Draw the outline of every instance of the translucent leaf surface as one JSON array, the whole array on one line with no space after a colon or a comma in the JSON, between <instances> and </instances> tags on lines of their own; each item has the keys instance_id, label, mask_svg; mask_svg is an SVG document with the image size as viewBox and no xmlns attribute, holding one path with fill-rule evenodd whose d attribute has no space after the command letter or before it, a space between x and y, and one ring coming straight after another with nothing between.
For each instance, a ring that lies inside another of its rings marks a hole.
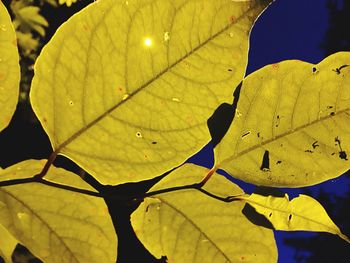
<instances>
[{"instance_id":1,"label":"translucent leaf surface","mask_svg":"<svg viewBox=\"0 0 350 263\"><path fill-rule=\"evenodd\" d=\"M22 244L46 263L53 262L116 262L117 239L112 222L106 205L102 199L51 187L36 183L24 184L4 187L0 187L0 203L5 204L0 207L0 223ZM18 178L26 178L34 175L41 171L44 162L31 160L23 162L2 171L0 175L0 181ZM48 180L86 189L93 190L76 175L62 169L52 167L47 176Z\"/></svg>"},{"instance_id":2,"label":"translucent leaf surface","mask_svg":"<svg viewBox=\"0 0 350 263\"><path fill-rule=\"evenodd\" d=\"M19 87L20 76L19 57L17 47L16 36L11 21L11 19L5 7L0 0L0 110L0 131L4 129L9 123L15 110L18 99Z\"/></svg>"},{"instance_id":3,"label":"translucent leaf surface","mask_svg":"<svg viewBox=\"0 0 350 263\"><path fill-rule=\"evenodd\" d=\"M161 194L151 198L147 198L131 216L131 222L138 237L149 251L157 257L167 256L169 262L204 262L277 262L277 249L272 231L252 224L241 212L244 204L240 202L226 203L215 199L195 190L184 190L165 194ZM150 191L169 187L185 185L199 182L208 171L207 169L190 164L186 164L165 178ZM206 184L205 189L213 193L224 196L229 195L239 195L244 193L239 187L220 175L214 174L210 181Z\"/></svg>"},{"instance_id":4,"label":"translucent leaf surface","mask_svg":"<svg viewBox=\"0 0 350 263\"><path fill-rule=\"evenodd\" d=\"M11 257L14 250L18 242L0 223L0 255L5 261L5 263L12 263L12 261ZM0 208L2 205L2 203L0 203Z\"/></svg>"},{"instance_id":5,"label":"translucent leaf surface","mask_svg":"<svg viewBox=\"0 0 350 263\"><path fill-rule=\"evenodd\" d=\"M100 0L90 5L60 27L53 38L43 50L35 66L35 74L31 91L31 99L34 110L48 135L55 151L67 156L76 162L103 183L113 184L150 178L162 173L181 163L211 139L205 122L221 102L232 102L232 89L241 81L246 67L249 32L255 19L269 1L250 1L240 2L228 0L209 1L205 0L144 0L132 1Z\"/></svg>"},{"instance_id":6,"label":"translucent leaf surface","mask_svg":"<svg viewBox=\"0 0 350 263\"><path fill-rule=\"evenodd\" d=\"M227 134L216 149L216 165L239 179L259 185L295 187L315 184L339 176L350 168L350 88L350 66L350 53L343 52L330 56L317 65L293 60L267 66L248 76L244 81L242 88L235 118Z\"/></svg>"},{"instance_id":7,"label":"translucent leaf surface","mask_svg":"<svg viewBox=\"0 0 350 263\"><path fill-rule=\"evenodd\" d=\"M265 216L273 225L276 230L295 231L300 230L324 232L335 234L350 243L349 238L344 235L330 218L325 210L319 202L311 197L304 195L300 195L290 201L287 194L283 197L264 196L256 194L253 194L245 199L250 205L254 207L257 212Z\"/></svg>"}]
</instances>

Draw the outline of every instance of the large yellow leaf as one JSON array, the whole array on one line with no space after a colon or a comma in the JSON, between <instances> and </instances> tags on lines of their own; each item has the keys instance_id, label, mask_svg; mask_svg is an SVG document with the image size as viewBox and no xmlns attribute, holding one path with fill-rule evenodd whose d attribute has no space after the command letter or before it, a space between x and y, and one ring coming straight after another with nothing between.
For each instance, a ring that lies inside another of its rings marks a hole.
<instances>
[{"instance_id":1,"label":"large yellow leaf","mask_svg":"<svg viewBox=\"0 0 350 263\"><path fill-rule=\"evenodd\" d=\"M228 132L216 149L216 159L217 167L225 170L235 177L258 185L296 187L315 184L339 176L350 168L350 88L350 66L350 52L342 52L330 56L317 65L313 65L305 62L293 60L267 66L250 75L244 80L234 120Z\"/></svg>"},{"instance_id":2,"label":"large yellow leaf","mask_svg":"<svg viewBox=\"0 0 350 263\"><path fill-rule=\"evenodd\" d=\"M319 202L311 197L304 195L300 195L290 201L287 194L283 197L264 196L256 194L253 194L246 198L241 198L247 201L250 205L254 207L257 212L265 216L272 224L276 230L294 231L301 230L310 231L327 232L338 235L340 237L350 243L349 238L345 236L330 218L325 210Z\"/></svg>"},{"instance_id":3,"label":"large yellow leaf","mask_svg":"<svg viewBox=\"0 0 350 263\"><path fill-rule=\"evenodd\" d=\"M116 262L117 239L112 222L106 205L102 199L47 186L39 183L29 183L17 185L1 187L0 192L0 206L0 222L19 242L27 247L35 255L45 262L79 262L83 263L108 262ZM40 172L44 162L31 160L17 164L2 171L0 175L0 181L30 177ZM92 189L77 176L62 169L52 167L47 177L48 180L85 189Z\"/></svg>"},{"instance_id":4,"label":"large yellow leaf","mask_svg":"<svg viewBox=\"0 0 350 263\"><path fill-rule=\"evenodd\" d=\"M0 255L5 261L5 263L12 263L12 261L11 257L14 250L18 242L7 230L8 229L4 228L0 223ZM0 203L0 208L2 205L2 203Z\"/></svg>"},{"instance_id":5,"label":"large yellow leaf","mask_svg":"<svg viewBox=\"0 0 350 263\"><path fill-rule=\"evenodd\" d=\"M186 262L190 263L195 262L277 262L277 249L272 231L252 224L241 212L244 204L240 202L225 203L192 189L157 195L151 198L147 198L131 216L131 222L138 237L149 251L156 257L167 256L168 262L179 263ZM185 185L199 182L208 171L207 169L190 164L186 164L169 175L150 190L157 190L169 187ZM239 195L244 193L239 187L220 175L214 174L210 181L205 185L205 189L213 193L224 196L229 195Z\"/></svg>"},{"instance_id":6,"label":"large yellow leaf","mask_svg":"<svg viewBox=\"0 0 350 263\"><path fill-rule=\"evenodd\" d=\"M53 38L43 50L37 61L31 92L31 99L34 110L48 135L55 151L72 159L103 183L113 184L150 178L162 173L181 163L211 139L205 122L220 103L232 101L232 90L241 80L244 74L247 58L249 32L256 17L270 1L194 0L100 0L90 5L60 27Z\"/></svg>"},{"instance_id":7,"label":"large yellow leaf","mask_svg":"<svg viewBox=\"0 0 350 263\"><path fill-rule=\"evenodd\" d=\"M11 21L11 19L5 7L0 0L0 110L0 131L7 127L10 121L15 110L18 99L19 87L20 75L19 58L17 46L16 36Z\"/></svg>"}]
</instances>

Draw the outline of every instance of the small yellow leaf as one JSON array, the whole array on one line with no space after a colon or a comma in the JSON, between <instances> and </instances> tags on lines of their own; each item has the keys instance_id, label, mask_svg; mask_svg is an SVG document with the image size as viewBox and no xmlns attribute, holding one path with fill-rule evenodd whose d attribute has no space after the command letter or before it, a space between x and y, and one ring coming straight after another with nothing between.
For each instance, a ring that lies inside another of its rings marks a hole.
<instances>
[{"instance_id":1,"label":"small yellow leaf","mask_svg":"<svg viewBox=\"0 0 350 263\"><path fill-rule=\"evenodd\" d=\"M276 64L267 66L249 75L243 82L237 108L236 115L227 133L219 145L215 148L217 166L239 179L259 185L283 187L298 187L316 184L341 175L350 168L350 88L350 52L341 52L329 56L317 65L295 60L286 61Z\"/></svg>"},{"instance_id":2,"label":"small yellow leaf","mask_svg":"<svg viewBox=\"0 0 350 263\"><path fill-rule=\"evenodd\" d=\"M196 190L192 189L161 194L146 199L132 215L131 220L135 233L149 251L156 257L166 256L169 262L180 263L184 262L188 263L197 262L209 263L230 262L277 262L277 250L272 230L262 228L253 224L242 214L243 202L226 203L212 198ZM154 191L170 187L192 184L200 182L209 170L192 164L186 164L170 174L153 187L150 191ZM205 186L205 190L220 196L233 195L240 195L244 192L237 186L218 174L214 174Z\"/></svg>"},{"instance_id":3,"label":"small yellow leaf","mask_svg":"<svg viewBox=\"0 0 350 263\"><path fill-rule=\"evenodd\" d=\"M0 0L0 131L4 129L9 123L15 110L17 104L19 91L20 74L19 59L18 51L17 46L16 35L13 27L11 21L11 19L5 7Z\"/></svg>"},{"instance_id":4,"label":"small yellow leaf","mask_svg":"<svg viewBox=\"0 0 350 263\"><path fill-rule=\"evenodd\" d=\"M37 182L17 185L0 187L0 203L6 204L0 207L0 222L19 242L25 246L35 255L46 263L74 262L79 263L116 262L117 239L111 218L106 205L102 199L44 185ZM0 181L23 178L29 178L42 171L43 161L29 160L0 171ZM63 169L51 167L45 178L50 181L90 190L94 190L76 175Z\"/></svg>"},{"instance_id":5,"label":"small yellow leaf","mask_svg":"<svg viewBox=\"0 0 350 263\"><path fill-rule=\"evenodd\" d=\"M206 122L220 103L232 101L232 90L243 78L247 61L249 32L256 18L271 1L254 0L247 2L234 2L230 0L140 0L136 1L112 0L101 0L91 4L61 26L51 40L43 49L35 65L35 75L33 79L30 96L33 108L57 153L68 156L104 184L112 184L149 179L163 173L180 164L211 140Z\"/></svg>"},{"instance_id":6,"label":"small yellow leaf","mask_svg":"<svg viewBox=\"0 0 350 263\"><path fill-rule=\"evenodd\" d=\"M276 230L293 231L303 230L305 231L328 232L337 235L343 239L350 243L349 238L343 234L342 234L340 230L330 218L325 210L319 202L311 197L304 195L300 195L290 201L287 194L283 197L264 196L256 194L253 194L248 197L242 199L251 205L259 213L265 216L272 224Z\"/></svg>"}]
</instances>

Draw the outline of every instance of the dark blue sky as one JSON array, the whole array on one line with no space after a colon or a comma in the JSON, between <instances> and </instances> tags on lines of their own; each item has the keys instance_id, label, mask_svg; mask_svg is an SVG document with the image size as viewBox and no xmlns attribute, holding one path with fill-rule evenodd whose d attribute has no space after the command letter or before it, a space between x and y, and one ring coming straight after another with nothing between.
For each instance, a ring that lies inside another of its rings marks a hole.
<instances>
[{"instance_id":1,"label":"dark blue sky","mask_svg":"<svg viewBox=\"0 0 350 263\"><path fill-rule=\"evenodd\" d=\"M247 73L248 74L268 64L274 63L289 59L297 59L313 63L318 63L325 58L325 52L322 48L328 26L328 22L329 18L327 6L327 0L276 0L259 18L252 31L250 42L249 60L248 64ZM309 237L314 234L310 232L288 232L276 231L275 234L279 250L279 263L296 263L295 258L293 260L294 250L290 247L283 245L283 238L288 237ZM350 184L350 180L343 176L306 189L311 189L315 198L321 189L332 194L340 195L345 193ZM203 159L206 166L210 167L212 163L212 155L210 155L210 146L200 153L192 161L203 164ZM295 197L305 189L282 189L289 193L289 197ZM253 190L254 186L237 181L248 193Z\"/></svg>"}]
</instances>

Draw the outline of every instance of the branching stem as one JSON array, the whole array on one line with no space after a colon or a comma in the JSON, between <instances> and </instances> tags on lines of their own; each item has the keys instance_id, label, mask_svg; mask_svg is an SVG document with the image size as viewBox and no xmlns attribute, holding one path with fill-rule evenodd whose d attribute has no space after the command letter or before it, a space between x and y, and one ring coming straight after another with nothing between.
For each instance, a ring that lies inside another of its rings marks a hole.
<instances>
[{"instance_id":1,"label":"branching stem","mask_svg":"<svg viewBox=\"0 0 350 263\"><path fill-rule=\"evenodd\" d=\"M35 177L39 178L43 178L47 173L51 165L52 165L56 158L58 154L57 150L56 152L55 150L50 156L45 164L44 168L43 169L40 173L41 174L36 175Z\"/></svg>"}]
</instances>

